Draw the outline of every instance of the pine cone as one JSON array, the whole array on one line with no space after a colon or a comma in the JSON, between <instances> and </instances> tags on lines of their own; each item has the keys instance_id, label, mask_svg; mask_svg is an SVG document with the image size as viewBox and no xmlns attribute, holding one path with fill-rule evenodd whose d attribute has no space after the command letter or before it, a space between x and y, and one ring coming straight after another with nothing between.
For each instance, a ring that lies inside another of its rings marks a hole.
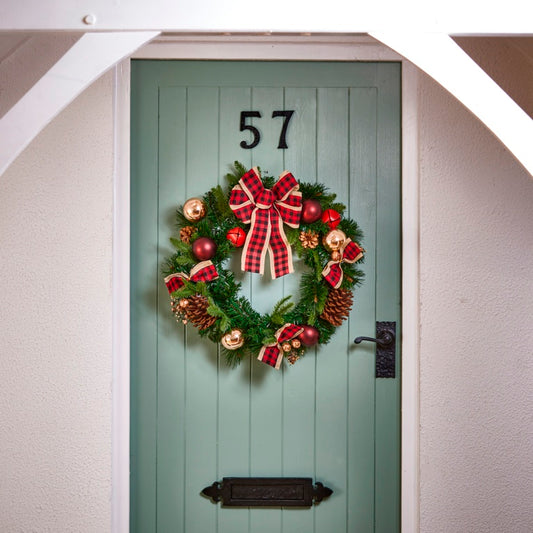
<instances>
[{"instance_id":1,"label":"pine cone","mask_svg":"<svg viewBox=\"0 0 533 533\"><path fill-rule=\"evenodd\" d=\"M314 249L318 245L319 239L318 234L312 231L303 231L299 233L299 238L304 248Z\"/></svg>"},{"instance_id":2,"label":"pine cone","mask_svg":"<svg viewBox=\"0 0 533 533\"><path fill-rule=\"evenodd\" d=\"M192 234L196 231L195 227L191 226L186 226L180 229L180 238L184 243L189 244L191 239Z\"/></svg>"},{"instance_id":3,"label":"pine cone","mask_svg":"<svg viewBox=\"0 0 533 533\"><path fill-rule=\"evenodd\" d=\"M201 330L209 328L216 320L217 318L207 313L207 309L209 305L207 297L198 294L188 298L189 302L185 309L185 318L196 327Z\"/></svg>"},{"instance_id":4,"label":"pine cone","mask_svg":"<svg viewBox=\"0 0 533 533\"><path fill-rule=\"evenodd\" d=\"M340 326L342 323L349 315L353 301L353 295L350 290L341 288L339 289L333 289L329 292L324 309L320 317L335 326Z\"/></svg>"}]
</instances>

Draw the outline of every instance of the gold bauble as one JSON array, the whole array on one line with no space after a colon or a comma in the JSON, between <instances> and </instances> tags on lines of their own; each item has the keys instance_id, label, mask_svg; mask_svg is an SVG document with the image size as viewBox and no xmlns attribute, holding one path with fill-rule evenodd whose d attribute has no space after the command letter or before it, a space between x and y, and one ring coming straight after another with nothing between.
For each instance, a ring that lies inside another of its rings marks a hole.
<instances>
[{"instance_id":1,"label":"gold bauble","mask_svg":"<svg viewBox=\"0 0 533 533\"><path fill-rule=\"evenodd\" d=\"M297 349L301 347L301 343L300 340L296 339L292 339L294 340L291 340L291 344L293 348Z\"/></svg>"},{"instance_id":2,"label":"gold bauble","mask_svg":"<svg viewBox=\"0 0 533 533\"><path fill-rule=\"evenodd\" d=\"M190 221L198 221L205 217L206 213L206 206L202 199L194 197L186 201L183 207L183 213L186 219Z\"/></svg>"},{"instance_id":3,"label":"gold bauble","mask_svg":"<svg viewBox=\"0 0 533 533\"><path fill-rule=\"evenodd\" d=\"M328 233L324 236L323 241L324 246L330 251L340 250L346 240L346 235L342 231L337 229L333 229Z\"/></svg>"},{"instance_id":4,"label":"gold bauble","mask_svg":"<svg viewBox=\"0 0 533 533\"><path fill-rule=\"evenodd\" d=\"M331 253L331 260L337 262L341 261L342 255L340 251L336 250Z\"/></svg>"},{"instance_id":5,"label":"gold bauble","mask_svg":"<svg viewBox=\"0 0 533 533\"><path fill-rule=\"evenodd\" d=\"M189 300L185 298L183 298L179 300L179 308L183 309L187 307L189 304Z\"/></svg>"},{"instance_id":6,"label":"gold bauble","mask_svg":"<svg viewBox=\"0 0 533 533\"><path fill-rule=\"evenodd\" d=\"M244 339L242 331L238 329L234 329L229 332L222 337L221 342L224 347L229 350L235 350L241 347L244 343Z\"/></svg>"},{"instance_id":7,"label":"gold bauble","mask_svg":"<svg viewBox=\"0 0 533 533\"><path fill-rule=\"evenodd\" d=\"M288 342L284 342L282 345L282 350L287 353L290 352L291 352L292 348L291 344Z\"/></svg>"}]
</instances>

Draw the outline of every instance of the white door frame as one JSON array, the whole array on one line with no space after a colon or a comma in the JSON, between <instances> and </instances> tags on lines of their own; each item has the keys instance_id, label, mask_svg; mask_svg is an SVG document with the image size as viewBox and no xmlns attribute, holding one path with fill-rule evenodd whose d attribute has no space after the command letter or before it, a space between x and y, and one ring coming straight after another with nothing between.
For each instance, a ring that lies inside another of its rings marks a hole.
<instances>
[{"instance_id":1,"label":"white door frame","mask_svg":"<svg viewBox=\"0 0 533 533\"><path fill-rule=\"evenodd\" d=\"M417 82L418 69L409 62L369 37L321 36L225 36L162 36L135 54L135 58L183 59L329 60L350 61L398 61L402 63L402 309L401 486L401 524L403 533L419 532L419 522L419 196ZM130 59L115 66L114 120L115 124L115 155L113 253L113 418L112 533L129 533L130 354L129 292L130 280Z\"/></svg>"}]
</instances>

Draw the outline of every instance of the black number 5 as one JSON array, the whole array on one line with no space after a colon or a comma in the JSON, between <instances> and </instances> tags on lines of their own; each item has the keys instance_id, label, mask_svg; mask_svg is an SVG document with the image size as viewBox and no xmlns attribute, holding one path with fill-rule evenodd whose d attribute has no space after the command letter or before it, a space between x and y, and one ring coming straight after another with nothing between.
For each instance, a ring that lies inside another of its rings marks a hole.
<instances>
[{"instance_id":1,"label":"black number 5","mask_svg":"<svg viewBox=\"0 0 533 533\"><path fill-rule=\"evenodd\" d=\"M249 144L244 140L240 142L240 146L245 149L251 149L258 145L260 138L260 133L258 129L250 124L246 124L246 119L254 117L261 118L261 113L258 111L241 111L240 118L240 131L250 130L253 135L253 141Z\"/></svg>"}]
</instances>

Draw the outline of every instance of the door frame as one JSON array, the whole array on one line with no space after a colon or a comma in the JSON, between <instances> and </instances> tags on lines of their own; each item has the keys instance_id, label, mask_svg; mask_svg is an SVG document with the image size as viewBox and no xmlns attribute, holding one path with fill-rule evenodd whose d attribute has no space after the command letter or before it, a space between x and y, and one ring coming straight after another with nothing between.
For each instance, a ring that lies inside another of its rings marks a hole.
<instances>
[{"instance_id":1,"label":"door frame","mask_svg":"<svg viewBox=\"0 0 533 533\"><path fill-rule=\"evenodd\" d=\"M396 61L402 63L402 145L401 149L402 165L402 335L401 344L402 364L401 387L401 530L407 533L418 532L419 524L419 180L418 153L418 68L369 36L307 35L163 35L114 68L114 122L113 285L112 480L112 533L129 533L130 467L129 463L130 433L130 219L130 64L131 58L232 60L241 59L271 60L344 61Z\"/></svg>"}]
</instances>

